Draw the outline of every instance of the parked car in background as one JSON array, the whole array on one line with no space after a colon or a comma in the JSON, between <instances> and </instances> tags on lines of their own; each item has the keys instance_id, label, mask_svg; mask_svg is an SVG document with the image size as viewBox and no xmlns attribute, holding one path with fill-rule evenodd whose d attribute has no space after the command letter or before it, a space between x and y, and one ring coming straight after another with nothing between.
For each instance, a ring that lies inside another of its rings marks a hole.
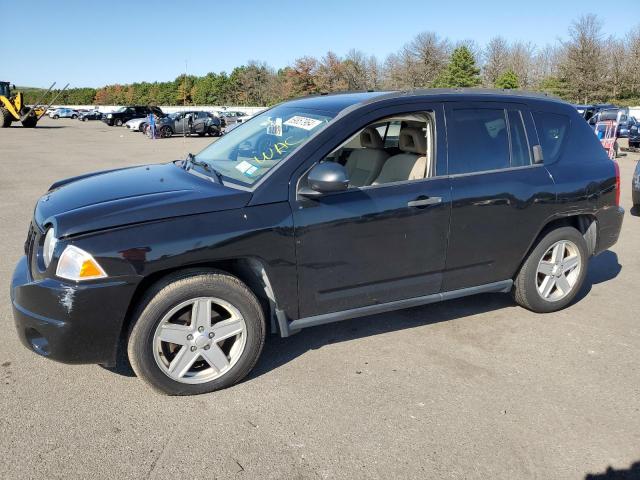
<instances>
[{"instance_id":1,"label":"parked car in background","mask_svg":"<svg viewBox=\"0 0 640 480\"><path fill-rule=\"evenodd\" d=\"M616 244L623 220L618 163L609 159L589 127L570 104L530 93L458 89L338 94L305 98L283 103L263 112L198 153L180 161L99 172L56 182L36 204L22 257L17 263L10 288L16 329L23 345L43 357L64 362L114 364L123 343L136 376L163 393L179 395L205 393L234 385L250 372L260 357L268 328L286 338L304 328L487 292L511 293L518 305L537 313L553 312L570 305L582 289L590 258ZM386 143L391 126L398 128L398 144Z\"/></svg>"},{"instance_id":2,"label":"parked car in background","mask_svg":"<svg viewBox=\"0 0 640 480\"><path fill-rule=\"evenodd\" d=\"M53 119L66 118L70 118L74 119L78 118L79 114L76 110L67 108L57 108L49 114L49 117Z\"/></svg>"},{"instance_id":3,"label":"parked car in background","mask_svg":"<svg viewBox=\"0 0 640 480\"><path fill-rule=\"evenodd\" d=\"M627 109L609 108L607 109L602 109L589 119L588 123L593 129L598 122L613 121L617 121L618 123L616 129L616 137L621 138L628 138L630 128L637 123L635 118L628 115Z\"/></svg>"},{"instance_id":4,"label":"parked car in background","mask_svg":"<svg viewBox=\"0 0 640 480\"><path fill-rule=\"evenodd\" d=\"M638 125L638 121L633 117L625 115L620 121L618 127L618 136L622 138L629 138L631 128Z\"/></svg>"},{"instance_id":5,"label":"parked car in background","mask_svg":"<svg viewBox=\"0 0 640 480\"><path fill-rule=\"evenodd\" d=\"M592 117L602 110L607 109L617 109L616 105L610 104L595 104L593 105L575 105L575 107L585 120L589 121Z\"/></svg>"},{"instance_id":6,"label":"parked car in background","mask_svg":"<svg viewBox=\"0 0 640 480\"><path fill-rule=\"evenodd\" d=\"M189 111L185 112L180 112L168 115L156 121L156 131L158 135L163 138L167 138L175 134L184 134L188 135L195 134L202 136L206 135L217 136L221 135L222 131L221 120L211 113L204 111Z\"/></svg>"},{"instance_id":7,"label":"parked car in background","mask_svg":"<svg viewBox=\"0 0 640 480\"><path fill-rule=\"evenodd\" d=\"M159 107L151 106L127 106L120 108L114 112L104 115L102 119L108 126L122 126L128 121L134 118L142 118L146 117L150 114L153 113L161 117L165 115Z\"/></svg>"},{"instance_id":8,"label":"parked car in background","mask_svg":"<svg viewBox=\"0 0 640 480\"><path fill-rule=\"evenodd\" d=\"M235 111L224 111L220 113L225 120L227 125L232 124L238 122L242 122L251 117L243 112Z\"/></svg>"},{"instance_id":9,"label":"parked car in background","mask_svg":"<svg viewBox=\"0 0 640 480\"><path fill-rule=\"evenodd\" d=\"M629 127L629 138L628 136L629 147L636 148L640 148L640 123L637 122Z\"/></svg>"},{"instance_id":10,"label":"parked car in background","mask_svg":"<svg viewBox=\"0 0 640 480\"><path fill-rule=\"evenodd\" d=\"M78 116L78 120L85 121L97 120L101 120L102 118L102 113L97 110L90 110L92 111L87 111L83 113L82 113Z\"/></svg>"},{"instance_id":11,"label":"parked car in background","mask_svg":"<svg viewBox=\"0 0 640 480\"><path fill-rule=\"evenodd\" d=\"M132 119L126 122L125 126L132 131L144 132L146 127L149 122L148 116L145 117Z\"/></svg>"}]
</instances>

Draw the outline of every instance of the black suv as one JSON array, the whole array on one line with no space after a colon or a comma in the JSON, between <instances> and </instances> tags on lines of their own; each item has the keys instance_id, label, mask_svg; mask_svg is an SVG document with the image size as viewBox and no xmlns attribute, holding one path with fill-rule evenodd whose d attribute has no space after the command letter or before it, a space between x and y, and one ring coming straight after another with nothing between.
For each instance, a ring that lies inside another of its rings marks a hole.
<instances>
[{"instance_id":1,"label":"black suv","mask_svg":"<svg viewBox=\"0 0 640 480\"><path fill-rule=\"evenodd\" d=\"M142 118L147 116L152 113L160 117L165 116L159 107L151 106L127 106L125 107L121 107L116 111L102 115L102 121L111 126L121 126L128 121L135 118Z\"/></svg>"},{"instance_id":2,"label":"black suv","mask_svg":"<svg viewBox=\"0 0 640 480\"><path fill-rule=\"evenodd\" d=\"M591 129L571 105L541 96L478 90L431 90L410 92L344 94L306 98L280 104L260 114L187 160L101 172L58 181L37 203L22 257L15 270L11 290L14 317L21 342L38 354L63 362L114 364L122 340L135 373L158 390L172 394L195 394L230 386L244 377L256 364L268 329L285 337L307 327L485 292L511 292L517 303L535 312L552 312L570 304L583 284L590 258L616 243L623 219L617 164L609 159Z\"/></svg>"}]
</instances>

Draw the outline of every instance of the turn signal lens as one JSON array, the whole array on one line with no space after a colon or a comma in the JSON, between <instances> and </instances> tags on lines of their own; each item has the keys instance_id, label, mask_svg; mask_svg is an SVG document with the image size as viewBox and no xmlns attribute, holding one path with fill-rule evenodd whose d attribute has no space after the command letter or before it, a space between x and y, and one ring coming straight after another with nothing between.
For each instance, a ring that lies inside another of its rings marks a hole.
<instances>
[{"instance_id":1,"label":"turn signal lens","mask_svg":"<svg viewBox=\"0 0 640 480\"><path fill-rule=\"evenodd\" d=\"M65 249L58 262L56 274L59 277L75 281L92 280L108 277L106 273L94 258L90 254L79 248L69 244Z\"/></svg>"}]
</instances>

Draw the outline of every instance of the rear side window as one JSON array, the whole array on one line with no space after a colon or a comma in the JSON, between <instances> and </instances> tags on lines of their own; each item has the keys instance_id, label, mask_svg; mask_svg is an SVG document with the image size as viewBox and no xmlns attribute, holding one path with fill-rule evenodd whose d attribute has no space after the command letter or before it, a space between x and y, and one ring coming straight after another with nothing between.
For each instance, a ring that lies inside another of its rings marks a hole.
<instances>
[{"instance_id":1,"label":"rear side window","mask_svg":"<svg viewBox=\"0 0 640 480\"><path fill-rule=\"evenodd\" d=\"M510 167L510 154L505 113L505 109L465 108L457 109L453 108L447 126L449 149L449 174L458 174L502 169Z\"/></svg>"},{"instance_id":2,"label":"rear side window","mask_svg":"<svg viewBox=\"0 0 640 480\"><path fill-rule=\"evenodd\" d=\"M544 112L534 112L533 115L545 162L553 162L558 159L561 152L561 148L565 141L568 133L570 119L566 115Z\"/></svg>"},{"instance_id":3,"label":"rear side window","mask_svg":"<svg viewBox=\"0 0 640 480\"><path fill-rule=\"evenodd\" d=\"M511 166L513 167L530 165L531 162L529 145L522 117L521 112L516 110L510 110L508 113L510 137L511 139Z\"/></svg>"}]
</instances>

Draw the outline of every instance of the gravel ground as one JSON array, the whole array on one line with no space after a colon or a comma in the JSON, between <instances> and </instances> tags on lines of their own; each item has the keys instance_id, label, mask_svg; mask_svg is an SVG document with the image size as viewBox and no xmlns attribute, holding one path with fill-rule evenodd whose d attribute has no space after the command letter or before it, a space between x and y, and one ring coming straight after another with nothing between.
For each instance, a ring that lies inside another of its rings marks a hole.
<instances>
[{"instance_id":1,"label":"gravel ground","mask_svg":"<svg viewBox=\"0 0 640 480\"><path fill-rule=\"evenodd\" d=\"M95 365L69 366L42 359L21 346L15 334L8 291L11 273L21 253L34 202L54 180L90 171L181 158L204 147L211 139L181 138L151 141L138 134L97 122L45 119L37 129L0 129L0 292L0 327L4 331L0 351L0 479L169 478L286 478L581 479L590 474L603 474L607 468L627 469L640 460L640 333L638 307L640 218L630 215L631 177L638 155L631 154L619 159L622 173L622 201L627 212L620 241L612 249L591 260L586 283L575 304L563 311L540 316L515 306L508 295L485 295L312 328L286 340L270 336L257 369L243 383L219 393L189 398L164 397L153 392L124 368L117 373Z\"/></svg>"}]
</instances>

